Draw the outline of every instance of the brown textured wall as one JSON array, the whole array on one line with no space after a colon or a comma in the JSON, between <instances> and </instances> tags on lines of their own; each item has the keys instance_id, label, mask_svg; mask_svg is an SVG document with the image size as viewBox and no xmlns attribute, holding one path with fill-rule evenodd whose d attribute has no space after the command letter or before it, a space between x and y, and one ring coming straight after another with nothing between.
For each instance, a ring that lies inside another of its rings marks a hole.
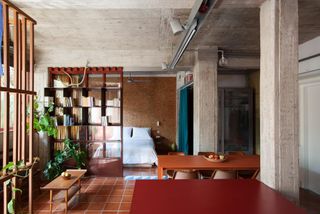
<instances>
[{"instance_id":1,"label":"brown textured wall","mask_svg":"<svg viewBox=\"0 0 320 214\"><path fill-rule=\"evenodd\" d=\"M126 77L124 80L124 126L151 127L155 136L156 129L160 131L160 135L164 138L161 142L168 144L175 143L176 135L176 77L133 77L137 80L144 80L147 82L135 83L128 83ZM157 128L156 121L160 121L160 127Z\"/></svg>"}]
</instances>

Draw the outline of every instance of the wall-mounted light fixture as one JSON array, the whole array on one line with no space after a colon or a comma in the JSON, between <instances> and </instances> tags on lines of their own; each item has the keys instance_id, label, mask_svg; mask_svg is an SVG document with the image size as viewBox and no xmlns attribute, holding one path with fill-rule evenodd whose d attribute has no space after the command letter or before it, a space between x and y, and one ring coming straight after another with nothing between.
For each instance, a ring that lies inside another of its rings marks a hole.
<instances>
[{"instance_id":1,"label":"wall-mounted light fixture","mask_svg":"<svg viewBox=\"0 0 320 214\"><path fill-rule=\"evenodd\" d=\"M228 63L228 61L226 57L225 59L224 52L223 50L218 50L218 53L221 53L221 56L218 62L219 66L221 66L222 67L227 65Z\"/></svg>"}]
</instances>

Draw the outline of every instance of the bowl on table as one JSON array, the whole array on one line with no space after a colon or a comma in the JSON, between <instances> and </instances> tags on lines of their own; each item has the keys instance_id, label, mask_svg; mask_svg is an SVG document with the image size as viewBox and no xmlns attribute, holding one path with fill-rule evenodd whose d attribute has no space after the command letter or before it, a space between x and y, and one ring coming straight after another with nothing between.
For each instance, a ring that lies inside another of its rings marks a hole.
<instances>
[{"instance_id":1,"label":"bowl on table","mask_svg":"<svg viewBox=\"0 0 320 214\"><path fill-rule=\"evenodd\" d=\"M69 180L71 178L71 174L67 172L63 172L61 175L62 178L66 180Z\"/></svg>"},{"instance_id":2,"label":"bowl on table","mask_svg":"<svg viewBox=\"0 0 320 214\"><path fill-rule=\"evenodd\" d=\"M218 163L223 162L227 160L227 157L224 155L216 155L218 154L212 155L212 154L207 156L203 156L205 159L211 162L213 162Z\"/></svg>"}]
</instances>

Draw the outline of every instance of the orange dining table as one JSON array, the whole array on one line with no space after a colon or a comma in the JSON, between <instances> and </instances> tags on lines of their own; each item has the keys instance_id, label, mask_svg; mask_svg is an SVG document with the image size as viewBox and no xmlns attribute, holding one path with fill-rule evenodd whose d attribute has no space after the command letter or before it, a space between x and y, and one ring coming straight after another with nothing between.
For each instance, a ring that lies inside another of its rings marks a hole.
<instances>
[{"instance_id":1,"label":"orange dining table","mask_svg":"<svg viewBox=\"0 0 320 214\"><path fill-rule=\"evenodd\" d=\"M158 155L158 179L163 179L163 171L168 169L173 170L193 169L198 170L238 170L236 171L245 170L253 170L255 171L260 170L260 156L256 155L246 155L242 156L238 155L226 155L226 161L217 163L218 162L213 162L209 161L202 156L197 156L199 155L194 156L190 155L186 156L170 155Z\"/></svg>"}]
</instances>

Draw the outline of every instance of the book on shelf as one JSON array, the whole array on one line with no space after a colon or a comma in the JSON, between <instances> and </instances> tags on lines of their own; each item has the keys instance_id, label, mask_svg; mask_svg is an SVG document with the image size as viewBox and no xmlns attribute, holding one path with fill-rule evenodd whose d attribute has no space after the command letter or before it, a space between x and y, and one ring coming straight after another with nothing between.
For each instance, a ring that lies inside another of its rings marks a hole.
<instances>
[{"instance_id":1,"label":"book on shelf","mask_svg":"<svg viewBox=\"0 0 320 214\"><path fill-rule=\"evenodd\" d=\"M106 87L111 88L120 88L120 83L116 82L106 82L105 85L106 83Z\"/></svg>"},{"instance_id":2,"label":"book on shelf","mask_svg":"<svg viewBox=\"0 0 320 214\"><path fill-rule=\"evenodd\" d=\"M44 105L45 107L49 107L50 104L54 103L54 97L50 97L46 96L44 98Z\"/></svg>"},{"instance_id":3,"label":"book on shelf","mask_svg":"<svg viewBox=\"0 0 320 214\"><path fill-rule=\"evenodd\" d=\"M80 108L74 108L72 109L72 113L73 119L75 124L81 124L82 122L82 109Z\"/></svg>"},{"instance_id":4,"label":"book on shelf","mask_svg":"<svg viewBox=\"0 0 320 214\"><path fill-rule=\"evenodd\" d=\"M60 151L64 150L64 143L62 142L55 142L54 145L54 151Z\"/></svg>"},{"instance_id":5,"label":"book on shelf","mask_svg":"<svg viewBox=\"0 0 320 214\"><path fill-rule=\"evenodd\" d=\"M94 106L94 97L86 97L82 96L81 99L81 106L86 107L90 107Z\"/></svg>"},{"instance_id":6,"label":"book on shelf","mask_svg":"<svg viewBox=\"0 0 320 214\"><path fill-rule=\"evenodd\" d=\"M91 108L90 110L89 108L88 122L91 124L101 124L101 108Z\"/></svg>"},{"instance_id":7,"label":"book on shelf","mask_svg":"<svg viewBox=\"0 0 320 214\"><path fill-rule=\"evenodd\" d=\"M67 138L69 138L68 130L67 127L59 126L57 128L57 139L59 140L63 140Z\"/></svg>"},{"instance_id":8,"label":"book on shelf","mask_svg":"<svg viewBox=\"0 0 320 214\"><path fill-rule=\"evenodd\" d=\"M73 116L68 114L64 114L63 117L63 125L66 126L73 126L75 124L74 121L74 117Z\"/></svg>"},{"instance_id":9,"label":"book on shelf","mask_svg":"<svg viewBox=\"0 0 320 214\"><path fill-rule=\"evenodd\" d=\"M76 100L71 97L64 97L62 100L62 106L65 107L71 107L75 106L75 102Z\"/></svg>"},{"instance_id":10,"label":"book on shelf","mask_svg":"<svg viewBox=\"0 0 320 214\"><path fill-rule=\"evenodd\" d=\"M120 108L109 108L107 107L106 115L108 116L108 123L120 123L120 116L121 112ZM112 100L107 100L107 106L118 107L120 107L120 99L116 98Z\"/></svg>"}]
</instances>

